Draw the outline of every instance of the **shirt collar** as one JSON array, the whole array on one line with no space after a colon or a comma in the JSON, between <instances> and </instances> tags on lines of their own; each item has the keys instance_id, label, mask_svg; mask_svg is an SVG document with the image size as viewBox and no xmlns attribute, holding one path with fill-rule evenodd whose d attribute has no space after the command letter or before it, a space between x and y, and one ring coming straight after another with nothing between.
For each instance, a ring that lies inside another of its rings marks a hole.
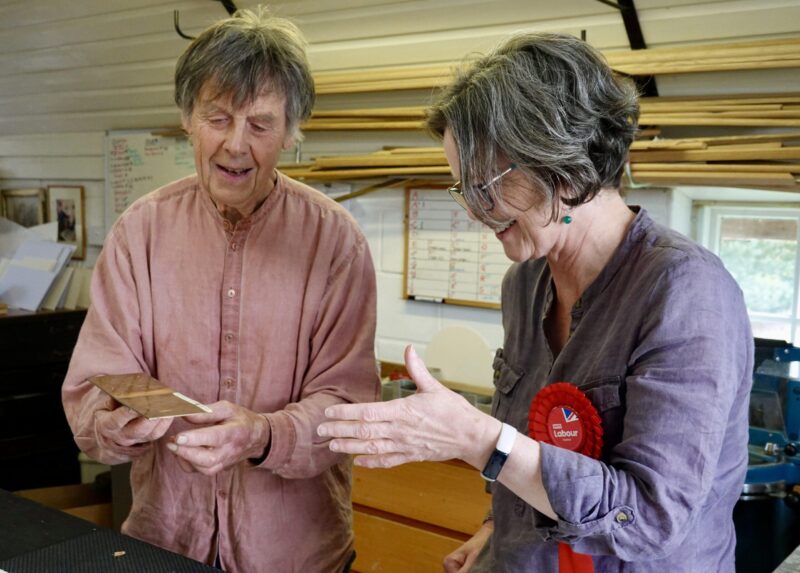
<instances>
[{"instance_id":1,"label":"shirt collar","mask_svg":"<svg viewBox=\"0 0 800 573\"><path fill-rule=\"evenodd\" d=\"M248 229L265 217L279 197L285 190L285 175L275 169L276 179L274 187L262 204L251 214L238 222L234 227L238 230L243 230ZM234 226L223 217L219 212L209 194L202 186L198 177L196 185L197 190L201 197L201 201L211 213L213 218L227 231L233 230Z\"/></svg>"}]
</instances>

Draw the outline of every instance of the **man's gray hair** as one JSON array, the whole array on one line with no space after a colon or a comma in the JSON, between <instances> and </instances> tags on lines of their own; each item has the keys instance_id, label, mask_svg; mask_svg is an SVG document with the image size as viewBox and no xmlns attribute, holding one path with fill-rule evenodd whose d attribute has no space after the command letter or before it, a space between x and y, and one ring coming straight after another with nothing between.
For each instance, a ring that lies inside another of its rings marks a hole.
<instances>
[{"instance_id":1,"label":"man's gray hair","mask_svg":"<svg viewBox=\"0 0 800 573\"><path fill-rule=\"evenodd\" d=\"M458 146L462 188L470 209L484 221L503 224L486 209L477 189L499 173L498 158L514 164L526 175L540 195L521 208L529 208L534 204L551 205L553 219L558 216L559 198L570 207L590 201L602 188L618 188L630 146L637 130L639 109L637 91L632 81L616 76L599 53L584 42L571 36L558 34L521 34L513 37L488 54L459 71L456 78L428 112L427 127L434 136L441 138L448 128ZM496 205L501 200L499 182L486 189Z\"/></svg>"},{"instance_id":2,"label":"man's gray hair","mask_svg":"<svg viewBox=\"0 0 800 573\"><path fill-rule=\"evenodd\" d=\"M267 90L274 91L286 97L286 119L288 132L298 139L300 124L310 117L315 98L314 84L306 54L307 43L298 28L288 20L271 16L266 8L259 7L255 10L240 9L231 17L218 22L200 34L178 59L175 75L175 101L185 116L190 116L202 88L207 82L214 88L213 98L230 94L235 108L251 103Z\"/></svg>"}]
</instances>

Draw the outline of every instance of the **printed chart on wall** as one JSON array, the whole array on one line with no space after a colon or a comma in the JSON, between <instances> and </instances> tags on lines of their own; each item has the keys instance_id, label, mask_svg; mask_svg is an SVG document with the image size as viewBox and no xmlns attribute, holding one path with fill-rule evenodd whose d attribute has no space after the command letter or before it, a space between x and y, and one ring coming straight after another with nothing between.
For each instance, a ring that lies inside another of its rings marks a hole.
<instances>
[{"instance_id":1,"label":"printed chart on wall","mask_svg":"<svg viewBox=\"0 0 800 573\"><path fill-rule=\"evenodd\" d=\"M108 231L121 213L138 198L170 182L194 173L194 164L193 151L186 137L165 136L151 131L111 131L106 134L105 151L106 188L105 193L105 226Z\"/></svg>"},{"instance_id":2,"label":"printed chart on wall","mask_svg":"<svg viewBox=\"0 0 800 573\"><path fill-rule=\"evenodd\" d=\"M500 290L503 277L511 262L506 258L502 246L488 227L470 219L465 211L453 201L445 190L434 188L412 188L406 190L406 241L405 294L409 299L492 308L500 308Z\"/></svg>"}]
</instances>

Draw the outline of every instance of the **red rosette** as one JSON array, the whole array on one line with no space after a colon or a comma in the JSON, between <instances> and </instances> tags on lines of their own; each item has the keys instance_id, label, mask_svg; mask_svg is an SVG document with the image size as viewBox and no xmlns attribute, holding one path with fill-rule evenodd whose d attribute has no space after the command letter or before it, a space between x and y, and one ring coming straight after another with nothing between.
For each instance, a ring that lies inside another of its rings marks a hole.
<instances>
[{"instance_id":1,"label":"red rosette","mask_svg":"<svg viewBox=\"0 0 800 573\"><path fill-rule=\"evenodd\" d=\"M535 440L571 450L596 459L601 455L603 443L603 432L601 419L593 404L575 385L564 382L558 382L545 387L533 399L529 413L529 435Z\"/></svg>"}]
</instances>

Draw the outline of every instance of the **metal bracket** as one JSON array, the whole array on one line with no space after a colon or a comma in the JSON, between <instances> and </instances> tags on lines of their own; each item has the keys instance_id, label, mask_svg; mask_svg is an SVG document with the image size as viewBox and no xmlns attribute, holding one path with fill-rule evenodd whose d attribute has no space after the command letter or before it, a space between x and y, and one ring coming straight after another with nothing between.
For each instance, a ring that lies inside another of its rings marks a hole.
<instances>
[{"instance_id":1,"label":"metal bracket","mask_svg":"<svg viewBox=\"0 0 800 573\"><path fill-rule=\"evenodd\" d=\"M619 10L623 21L628 39L629 45L632 50L639 50L647 48L643 35L637 11L634 4L634 0L620 0L617 2L610 0L595 0L601 3L612 7ZM632 76L642 94L647 97L658 97L658 92L654 76Z\"/></svg>"},{"instance_id":2,"label":"metal bracket","mask_svg":"<svg viewBox=\"0 0 800 573\"><path fill-rule=\"evenodd\" d=\"M174 28L178 35L184 39L193 40L195 39L195 37L187 35L180 29L179 16L179 10L173 10L173 20ZM237 10L237 8L233 0L215 0L220 2L226 10L228 14L232 16Z\"/></svg>"}]
</instances>

